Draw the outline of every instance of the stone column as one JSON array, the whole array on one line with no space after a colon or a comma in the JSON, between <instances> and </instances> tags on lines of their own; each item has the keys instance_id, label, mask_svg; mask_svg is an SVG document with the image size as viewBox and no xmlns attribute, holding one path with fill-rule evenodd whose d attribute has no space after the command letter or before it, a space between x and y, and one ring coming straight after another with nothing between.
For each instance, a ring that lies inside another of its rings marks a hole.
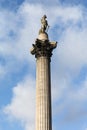
<instances>
[{"instance_id":1,"label":"stone column","mask_svg":"<svg viewBox=\"0 0 87 130\"><path fill-rule=\"evenodd\" d=\"M36 130L52 130L52 122L51 105L51 80L50 75L51 77L50 70L50 63L53 49L56 48L57 43L55 42L51 42L48 40L48 36L47 33L43 33L39 34L38 40L37 38L34 45L33 43L33 47L31 51L31 54L35 55L36 59Z\"/></svg>"},{"instance_id":2,"label":"stone column","mask_svg":"<svg viewBox=\"0 0 87 130\"><path fill-rule=\"evenodd\" d=\"M40 56L42 57L38 57L37 60L37 65L36 70L37 68L36 75L36 130L52 130L51 115L51 90L50 75L50 61L49 57L45 56Z\"/></svg>"}]
</instances>

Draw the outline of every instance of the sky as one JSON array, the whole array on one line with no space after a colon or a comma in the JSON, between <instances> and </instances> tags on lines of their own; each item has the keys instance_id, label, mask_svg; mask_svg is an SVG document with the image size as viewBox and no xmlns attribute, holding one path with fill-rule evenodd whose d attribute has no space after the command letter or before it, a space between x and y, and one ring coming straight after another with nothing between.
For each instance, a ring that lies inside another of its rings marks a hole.
<instances>
[{"instance_id":1,"label":"sky","mask_svg":"<svg viewBox=\"0 0 87 130\"><path fill-rule=\"evenodd\" d=\"M47 15L48 22L50 26L48 33L50 41L57 41L58 43L57 48L53 51L53 55L51 61L51 78L52 100L52 124L53 130L87 130L87 0L43 0L45 1L37 0L14 0L16 1L10 0L0 0L0 130L35 130L35 102L36 86L35 88L36 80L36 61L35 57L30 54L30 50L35 40L38 36L38 32L41 26L40 21L41 17L45 14Z\"/></svg>"}]
</instances>

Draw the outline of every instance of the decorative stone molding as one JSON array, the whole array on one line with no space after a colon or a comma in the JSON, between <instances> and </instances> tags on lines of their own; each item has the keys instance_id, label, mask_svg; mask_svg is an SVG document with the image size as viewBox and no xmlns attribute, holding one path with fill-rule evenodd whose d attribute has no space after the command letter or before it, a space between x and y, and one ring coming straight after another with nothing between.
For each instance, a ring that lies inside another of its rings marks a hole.
<instances>
[{"instance_id":1,"label":"decorative stone molding","mask_svg":"<svg viewBox=\"0 0 87 130\"><path fill-rule=\"evenodd\" d=\"M49 40L41 41L43 40L36 39L35 44L31 44L33 45L32 51L31 49L31 53L33 56L34 54L36 58L43 56L46 56L50 58L52 56L52 52L55 47L56 49L57 43L58 42L49 42Z\"/></svg>"}]
</instances>

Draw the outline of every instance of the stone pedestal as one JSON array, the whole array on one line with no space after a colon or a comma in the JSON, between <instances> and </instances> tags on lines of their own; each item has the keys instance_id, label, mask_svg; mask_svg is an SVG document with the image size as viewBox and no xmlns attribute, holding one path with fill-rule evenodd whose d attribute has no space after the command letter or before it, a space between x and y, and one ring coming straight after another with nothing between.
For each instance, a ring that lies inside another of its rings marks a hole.
<instances>
[{"instance_id":1,"label":"stone pedestal","mask_svg":"<svg viewBox=\"0 0 87 130\"><path fill-rule=\"evenodd\" d=\"M51 105L51 80L50 75L51 77L50 70L50 63L53 49L56 48L56 42L49 42L48 37L48 36L45 32L44 34L40 34L38 38L38 40L37 38L35 44L33 44L33 47L31 51L31 54L35 55L36 59L36 130L52 130L52 122Z\"/></svg>"}]
</instances>

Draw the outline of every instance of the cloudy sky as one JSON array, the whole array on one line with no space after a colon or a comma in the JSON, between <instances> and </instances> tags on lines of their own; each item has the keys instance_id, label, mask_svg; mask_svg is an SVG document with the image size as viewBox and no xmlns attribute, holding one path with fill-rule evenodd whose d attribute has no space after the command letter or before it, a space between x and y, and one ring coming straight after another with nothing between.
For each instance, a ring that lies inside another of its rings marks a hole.
<instances>
[{"instance_id":1,"label":"cloudy sky","mask_svg":"<svg viewBox=\"0 0 87 130\"><path fill-rule=\"evenodd\" d=\"M52 118L53 130L87 130L87 0L43 0L45 1L37 0L0 0L0 130L35 130L35 90L36 92L35 84L35 80L36 62L34 56L30 55L30 50L35 40L38 36L38 32L40 28L40 20L43 15L46 14L48 18L48 22L50 26L50 28L48 32L50 41L58 41L58 46L53 52L52 60L51 64L52 98Z\"/></svg>"}]
</instances>

